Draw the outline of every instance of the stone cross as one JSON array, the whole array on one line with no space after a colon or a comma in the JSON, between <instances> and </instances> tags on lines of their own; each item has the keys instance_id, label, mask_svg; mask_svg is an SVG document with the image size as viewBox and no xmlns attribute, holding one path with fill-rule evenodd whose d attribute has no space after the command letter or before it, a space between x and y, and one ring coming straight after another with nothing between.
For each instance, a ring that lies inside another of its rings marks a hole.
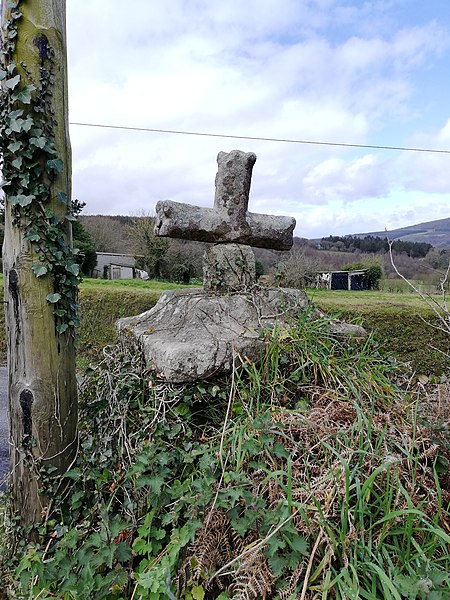
<instances>
[{"instance_id":1,"label":"stone cross","mask_svg":"<svg viewBox=\"0 0 450 600\"><path fill-rule=\"evenodd\" d=\"M216 187L214 203L214 208L205 208L166 200L157 203L155 232L160 236L215 243L204 255L204 285L206 289L217 291L235 290L253 284L256 280L254 272L254 257L250 246L280 250L288 250L292 247L295 219L290 217L259 214L248 212L249 195L253 165L256 161L256 154L234 150L229 153L221 152L217 156L218 168L215 183Z\"/></svg>"},{"instance_id":2,"label":"stone cross","mask_svg":"<svg viewBox=\"0 0 450 600\"><path fill-rule=\"evenodd\" d=\"M252 170L256 160L256 154L235 150L228 153L220 152L217 158L218 166L214 204L214 208L204 208L168 200L158 202L156 206L157 217L155 231L160 236L215 243L238 243L257 247L281 250L289 250L293 243L293 231L296 220L290 217L248 213L248 207Z\"/></svg>"}]
</instances>

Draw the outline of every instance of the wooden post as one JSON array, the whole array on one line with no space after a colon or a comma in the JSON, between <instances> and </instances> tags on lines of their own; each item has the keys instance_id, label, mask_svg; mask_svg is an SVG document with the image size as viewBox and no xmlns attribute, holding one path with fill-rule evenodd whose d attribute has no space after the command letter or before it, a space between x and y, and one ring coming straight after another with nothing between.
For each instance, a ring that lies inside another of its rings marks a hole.
<instances>
[{"instance_id":1,"label":"wooden post","mask_svg":"<svg viewBox=\"0 0 450 600\"><path fill-rule=\"evenodd\" d=\"M2 103L0 122L1 151L5 184L5 236L3 254L6 320L8 349L10 448L12 508L23 526L34 525L48 510L54 477L65 473L75 458L77 449L77 387L75 369L74 335L78 266L71 252L71 156L68 129L67 72L65 24L66 0L4 0L2 4Z\"/></svg>"}]
</instances>

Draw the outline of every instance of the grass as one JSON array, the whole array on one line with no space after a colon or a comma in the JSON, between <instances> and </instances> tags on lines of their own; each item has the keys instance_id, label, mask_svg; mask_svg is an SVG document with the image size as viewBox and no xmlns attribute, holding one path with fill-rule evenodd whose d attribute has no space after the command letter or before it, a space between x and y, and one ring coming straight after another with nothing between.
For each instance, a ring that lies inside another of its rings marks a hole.
<instances>
[{"instance_id":1,"label":"grass","mask_svg":"<svg viewBox=\"0 0 450 600\"><path fill-rule=\"evenodd\" d=\"M42 526L40 543L25 545L18 531L5 556L2 579L13 597L144 599L259 600L332 600L446 600L450 586L450 478L448 472L450 446L444 425L428 411L428 423L420 416L420 397L403 391L391 382L392 366L372 339L344 340L331 335L327 318L316 319L307 311L288 329L267 330L267 350L259 364L236 360L232 376L190 386L173 386L159 380L121 345L110 348L101 364L87 375L82 394L80 451L63 498L54 495L53 511Z\"/></svg>"},{"instance_id":2,"label":"grass","mask_svg":"<svg viewBox=\"0 0 450 600\"><path fill-rule=\"evenodd\" d=\"M312 289L307 290L308 296L314 303L321 307L346 311L351 310L359 311L382 307L396 309L403 309L408 308L424 314L429 313L429 311L421 298L414 294L408 294L385 291L355 291L337 290Z\"/></svg>"},{"instance_id":3,"label":"grass","mask_svg":"<svg viewBox=\"0 0 450 600\"><path fill-rule=\"evenodd\" d=\"M189 285L173 283L174 282L161 281L153 280L145 281L138 279L114 280L98 279L84 278L80 286L81 291L86 290L105 289L119 291L119 290L128 289L139 290L144 292L153 291L159 292L174 289L184 289L201 286L201 282L195 281Z\"/></svg>"},{"instance_id":4,"label":"grass","mask_svg":"<svg viewBox=\"0 0 450 600\"><path fill-rule=\"evenodd\" d=\"M439 320L422 299L412 294L398 294L376 291L344 291L310 290L307 295L319 308L343 320L356 321L364 326L368 331L373 332L376 339L394 358L417 374L436 375L450 373L450 342L448 334L440 328Z\"/></svg>"}]
</instances>

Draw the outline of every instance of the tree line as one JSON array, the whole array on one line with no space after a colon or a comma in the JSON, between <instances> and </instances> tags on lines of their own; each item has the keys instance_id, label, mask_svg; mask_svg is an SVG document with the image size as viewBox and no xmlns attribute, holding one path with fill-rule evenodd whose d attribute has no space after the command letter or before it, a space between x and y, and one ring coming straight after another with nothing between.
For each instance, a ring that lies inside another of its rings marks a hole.
<instances>
[{"instance_id":1,"label":"tree line","mask_svg":"<svg viewBox=\"0 0 450 600\"><path fill-rule=\"evenodd\" d=\"M352 252L358 250L365 253L381 253L389 251L389 245L392 244L392 250L399 254L403 253L412 258L424 258L432 248L432 244L421 242L416 242L401 240L395 240L391 241L386 237L383 238L376 236L369 235L364 237L354 236L331 236L321 239L320 243L321 249L332 249L333 247L337 249Z\"/></svg>"}]
</instances>

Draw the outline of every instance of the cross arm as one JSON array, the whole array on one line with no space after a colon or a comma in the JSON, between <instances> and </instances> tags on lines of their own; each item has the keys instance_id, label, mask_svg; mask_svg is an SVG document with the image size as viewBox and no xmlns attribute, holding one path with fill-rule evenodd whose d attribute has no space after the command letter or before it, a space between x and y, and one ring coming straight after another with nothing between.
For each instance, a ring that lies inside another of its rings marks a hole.
<instances>
[{"instance_id":1,"label":"cross arm","mask_svg":"<svg viewBox=\"0 0 450 600\"><path fill-rule=\"evenodd\" d=\"M234 226L230 220L226 209L207 208L167 200L156 203L156 216L155 233L160 236L215 243L238 243L256 247L280 250L289 250L293 243L293 231L295 227L295 219L291 217L259 214L247 212L245 222L238 227Z\"/></svg>"}]
</instances>

